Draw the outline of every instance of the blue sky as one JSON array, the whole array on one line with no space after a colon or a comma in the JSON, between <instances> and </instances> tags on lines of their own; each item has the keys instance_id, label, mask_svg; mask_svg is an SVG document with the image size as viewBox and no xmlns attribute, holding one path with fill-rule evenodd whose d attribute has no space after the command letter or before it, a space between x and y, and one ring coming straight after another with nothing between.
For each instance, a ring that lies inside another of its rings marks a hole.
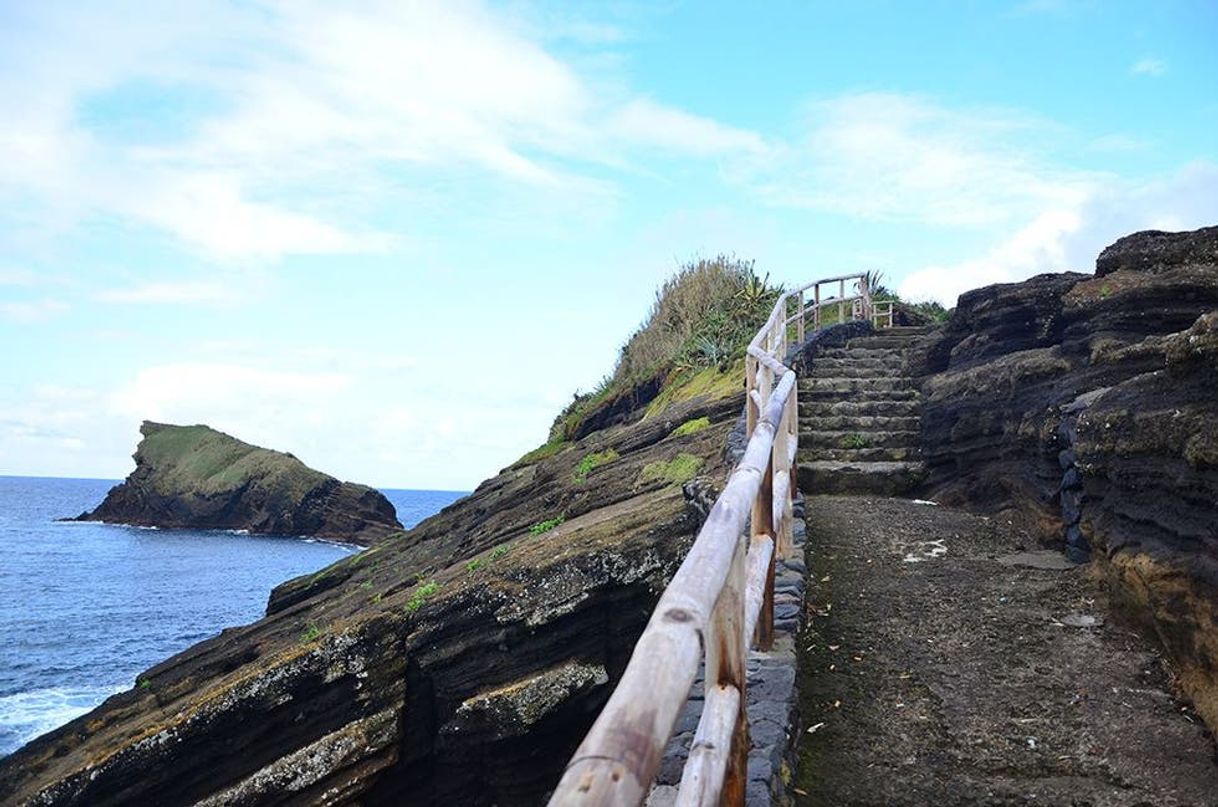
<instances>
[{"instance_id":1,"label":"blue sky","mask_svg":"<svg viewBox=\"0 0 1218 807\"><path fill-rule=\"evenodd\" d=\"M1218 223L1218 6L1208 2L1133 3L1036 0L1001 2L704 3L240 2L121 3L0 2L0 344L0 473L111 477L127 474L141 419L208 423L252 442L292 451L322 471L383 486L468 489L544 439L551 419L577 389L595 386L649 306L656 285L686 259L725 252L751 259L774 280L794 283L851 270L878 269L907 296L951 302L964 289L1064 269L1090 270L1100 247L1137 228L1183 229Z\"/></svg>"}]
</instances>

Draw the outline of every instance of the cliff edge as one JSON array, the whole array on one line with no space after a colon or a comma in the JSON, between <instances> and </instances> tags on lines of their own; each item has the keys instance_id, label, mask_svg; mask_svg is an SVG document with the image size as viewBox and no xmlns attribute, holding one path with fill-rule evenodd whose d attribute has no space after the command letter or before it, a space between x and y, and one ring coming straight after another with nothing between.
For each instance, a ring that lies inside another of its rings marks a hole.
<instances>
[{"instance_id":1,"label":"cliff edge","mask_svg":"<svg viewBox=\"0 0 1218 807\"><path fill-rule=\"evenodd\" d=\"M392 505L381 493L367 486L346 482L312 469L292 455L254 446L204 425L180 426L145 421L141 427L142 438L134 455L137 467L124 482L112 488L98 508L75 519L172 528L239 529L261 534L304 535L370 545L402 529Z\"/></svg>"}]
</instances>

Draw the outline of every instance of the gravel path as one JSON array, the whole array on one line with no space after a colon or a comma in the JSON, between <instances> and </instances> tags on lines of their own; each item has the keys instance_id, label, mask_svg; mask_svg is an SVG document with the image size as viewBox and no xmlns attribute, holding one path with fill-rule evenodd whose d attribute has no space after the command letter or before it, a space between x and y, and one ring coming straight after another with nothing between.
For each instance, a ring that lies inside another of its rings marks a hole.
<instances>
[{"instance_id":1,"label":"gravel path","mask_svg":"<svg viewBox=\"0 0 1218 807\"><path fill-rule=\"evenodd\" d=\"M1197 717L1171 694L1170 672L1148 641L1112 620L1105 597L1083 567L1065 568L1013 525L955 510L894 499L815 497L808 499L808 620L799 638L801 735L796 790L798 805L1156 805L1218 805L1218 771L1212 738Z\"/></svg>"}]
</instances>

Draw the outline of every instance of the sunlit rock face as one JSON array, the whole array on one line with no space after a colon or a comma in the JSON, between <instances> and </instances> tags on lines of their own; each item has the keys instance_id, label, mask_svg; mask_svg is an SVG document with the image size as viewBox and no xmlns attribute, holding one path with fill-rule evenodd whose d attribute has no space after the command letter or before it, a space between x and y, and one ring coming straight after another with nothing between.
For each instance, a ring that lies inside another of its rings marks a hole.
<instances>
[{"instance_id":1,"label":"sunlit rock face","mask_svg":"<svg viewBox=\"0 0 1218 807\"><path fill-rule=\"evenodd\" d=\"M1218 227L1184 233L1143 232L1122 238L1100 254L1095 275L1041 275L1020 283L992 286L962 295L952 320L923 342L914 363L923 380L922 444L930 472L925 495L1019 518L1078 561L1094 560L1129 615L1155 631L1179 668L1181 682L1211 726L1218 727L1218 637L1214 614L1218 595L1218 405Z\"/></svg>"}]
</instances>

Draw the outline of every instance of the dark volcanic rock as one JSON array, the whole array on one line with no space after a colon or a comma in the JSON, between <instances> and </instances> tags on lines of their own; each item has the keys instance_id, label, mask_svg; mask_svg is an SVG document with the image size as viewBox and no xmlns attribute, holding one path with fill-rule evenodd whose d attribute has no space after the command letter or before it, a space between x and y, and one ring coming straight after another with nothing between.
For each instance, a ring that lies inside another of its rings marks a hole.
<instances>
[{"instance_id":1,"label":"dark volcanic rock","mask_svg":"<svg viewBox=\"0 0 1218 807\"><path fill-rule=\"evenodd\" d=\"M1121 270L1151 273L1158 273L1178 266L1207 264L1213 265L1218 258L1218 226L1187 232L1172 233L1159 231L1142 231L1119 239L1100 253L1096 263L1096 277L1102 277Z\"/></svg>"},{"instance_id":2,"label":"dark volcanic rock","mask_svg":"<svg viewBox=\"0 0 1218 807\"><path fill-rule=\"evenodd\" d=\"M962 295L952 320L926 341L918 365L923 375L922 444L929 470L924 496L1004 514L1081 561L1091 554L1110 582L1114 600L1156 632L1179 669L1179 679L1212 728L1218 726L1218 459L1218 334L1218 271L1218 227L1187 233L1142 232L1122 239L1101 254L1096 275L1042 275L1021 283L993 286Z\"/></svg>"},{"instance_id":3,"label":"dark volcanic rock","mask_svg":"<svg viewBox=\"0 0 1218 807\"><path fill-rule=\"evenodd\" d=\"M722 446L744 403L742 394L696 396L588 436L541 460L519 462L480 485L476 492L415 527L318 572L281 585L273 592L266 619L207 640L142 674L133 688L0 761L0 804L156 805L393 804L532 805L542 802L621 674L663 587L679 565L726 473ZM655 472L685 454L681 467L702 463L693 480ZM580 462L592 452L611 459L581 473ZM706 417L707 427L674 436L677 426Z\"/></svg>"},{"instance_id":4,"label":"dark volcanic rock","mask_svg":"<svg viewBox=\"0 0 1218 807\"><path fill-rule=\"evenodd\" d=\"M1218 311L1202 316L1191 329L1166 339L1166 369L1134 377L1103 394L1079 419L1078 454L1088 501L1082 522L1083 530L1108 559L1105 568L1113 589L1134 614L1154 630L1180 668L1181 680L1212 727L1218 724Z\"/></svg>"},{"instance_id":5,"label":"dark volcanic rock","mask_svg":"<svg viewBox=\"0 0 1218 807\"><path fill-rule=\"evenodd\" d=\"M292 455L256 447L203 425L179 426L146 422L141 427L142 439L134 455L136 468L125 481L112 489L99 507L77 519L169 528L240 529L262 534L305 535L368 545L402 529L391 503L379 492L367 486L344 482L309 468Z\"/></svg>"}]
</instances>

